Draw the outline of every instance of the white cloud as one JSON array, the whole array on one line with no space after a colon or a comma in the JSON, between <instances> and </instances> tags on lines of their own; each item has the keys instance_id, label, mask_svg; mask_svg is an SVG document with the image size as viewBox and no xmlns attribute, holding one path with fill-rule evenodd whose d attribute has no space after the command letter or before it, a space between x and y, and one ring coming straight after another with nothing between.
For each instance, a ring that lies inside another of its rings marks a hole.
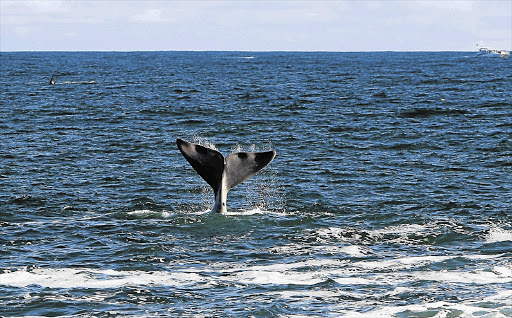
<instances>
[{"instance_id":1,"label":"white cloud","mask_svg":"<svg viewBox=\"0 0 512 318\"><path fill-rule=\"evenodd\" d=\"M274 50L327 50L342 51L375 50L472 50L476 42L482 40L494 47L511 49L512 1L443 1L439 0L425 1L319 1L159 1L143 0L121 1L104 0L100 1L86 0L77 1L65 0L0 0L1 45L4 50L88 50ZM71 41L75 36L83 41Z\"/></svg>"}]
</instances>

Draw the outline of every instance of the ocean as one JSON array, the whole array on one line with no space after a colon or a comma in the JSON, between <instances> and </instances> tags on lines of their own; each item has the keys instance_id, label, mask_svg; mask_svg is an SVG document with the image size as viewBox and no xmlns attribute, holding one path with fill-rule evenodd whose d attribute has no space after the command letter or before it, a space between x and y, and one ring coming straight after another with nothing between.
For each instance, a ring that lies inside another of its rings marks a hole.
<instances>
[{"instance_id":1,"label":"ocean","mask_svg":"<svg viewBox=\"0 0 512 318\"><path fill-rule=\"evenodd\" d=\"M512 59L476 57L476 52L2 52L0 115L0 317L494 317L512 317ZM227 214L207 214L213 203L213 192L188 163L175 146L177 137L217 149L226 156L232 152L275 150L277 155L269 166L229 192ZM56 75L56 85L48 85L52 74Z\"/></svg>"}]
</instances>

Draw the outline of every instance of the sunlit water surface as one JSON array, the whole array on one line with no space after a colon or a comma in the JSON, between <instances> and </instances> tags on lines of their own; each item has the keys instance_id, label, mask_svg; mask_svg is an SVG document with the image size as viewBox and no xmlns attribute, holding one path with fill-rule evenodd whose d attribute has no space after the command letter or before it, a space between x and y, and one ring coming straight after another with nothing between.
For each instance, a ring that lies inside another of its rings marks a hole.
<instances>
[{"instance_id":1,"label":"sunlit water surface","mask_svg":"<svg viewBox=\"0 0 512 318\"><path fill-rule=\"evenodd\" d=\"M132 316L255 317L339 317L512 317L512 59L476 58L472 52L364 53L280 53L212 52L56 53L1 53L0 153L0 316L57 316L90 317ZM177 137L215 147L226 155L233 151L277 150L274 161L256 176L230 191L227 215L202 214L213 206L213 194L180 154L175 143ZM48 85L52 73L57 75L57 85Z\"/></svg>"}]
</instances>

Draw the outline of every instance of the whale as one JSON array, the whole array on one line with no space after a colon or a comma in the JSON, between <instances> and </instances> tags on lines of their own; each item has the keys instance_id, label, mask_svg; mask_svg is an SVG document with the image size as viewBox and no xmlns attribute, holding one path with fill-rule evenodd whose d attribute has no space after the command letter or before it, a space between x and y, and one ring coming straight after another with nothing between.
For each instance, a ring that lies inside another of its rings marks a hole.
<instances>
[{"instance_id":1,"label":"whale","mask_svg":"<svg viewBox=\"0 0 512 318\"><path fill-rule=\"evenodd\" d=\"M52 85L56 83L56 75L52 75L52 76L50 80L49 84Z\"/></svg>"},{"instance_id":2,"label":"whale","mask_svg":"<svg viewBox=\"0 0 512 318\"><path fill-rule=\"evenodd\" d=\"M195 171L209 184L213 191L215 196L214 203L211 213L227 213L227 196L229 191L237 185L245 181L268 165L276 157L276 151L254 152L236 152L231 154L226 157L223 154L216 150L178 138L176 141L178 149Z\"/></svg>"}]
</instances>

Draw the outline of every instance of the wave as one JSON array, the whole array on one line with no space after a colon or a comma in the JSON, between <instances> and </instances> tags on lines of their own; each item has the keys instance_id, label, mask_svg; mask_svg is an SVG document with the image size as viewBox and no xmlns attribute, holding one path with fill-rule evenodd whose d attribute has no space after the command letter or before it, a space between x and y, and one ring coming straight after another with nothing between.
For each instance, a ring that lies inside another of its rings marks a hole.
<instances>
[{"instance_id":1,"label":"wave","mask_svg":"<svg viewBox=\"0 0 512 318\"><path fill-rule=\"evenodd\" d=\"M99 289L110 288L118 288L124 286L135 286L156 284L167 286L182 286L186 284L194 284L202 279L200 275L196 273L174 272L154 272L103 270L87 268L39 268L32 270L24 269L0 274L0 285L5 285L21 287L36 285L51 288L95 288Z\"/></svg>"},{"instance_id":2,"label":"wave","mask_svg":"<svg viewBox=\"0 0 512 318\"><path fill-rule=\"evenodd\" d=\"M349 245L345 249L355 251L356 258L312 258L285 263L245 263L222 262L186 264L180 261L168 263L165 269L153 271L86 268L25 268L5 270L0 275L0 286L29 289L36 286L59 290L69 297L93 289L96 300L112 293L113 289L122 290L129 288L149 290L186 290L224 286L242 290L246 296L264 299L293 299L295 303L310 304L314 302L322 303L330 312L339 315L358 317L364 314L353 307L369 307L369 302L374 304L370 310L364 312L365 316L394 316L403 313L423 314L437 312L442 318L455 312L469 316L476 313L495 314L512 309L511 293L505 286L512 284L512 264L503 259L503 255L488 255L472 254L456 256L436 255L410 256L376 259L374 254L362 252L365 247ZM436 265L450 262L466 263L468 267L454 266L449 269ZM350 299L351 307L339 299ZM458 301L451 302L455 294ZM495 307L488 304L500 304ZM382 303L382 299L390 300Z\"/></svg>"},{"instance_id":3,"label":"wave","mask_svg":"<svg viewBox=\"0 0 512 318\"><path fill-rule=\"evenodd\" d=\"M500 263L501 255L465 255L466 259L487 260L492 264L488 270L486 263L481 269L465 270L427 270L429 264L451 260L455 257L440 256L398 257L387 261L373 260L362 260L356 261L329 259L310 259L288 263L258 264L237 264L226 262L185 266L181 264L169 265L169 270L152 271L81 268L41 268L6 271L0 275L0 285L29 289L38 286L57 290L70 299L82 293L81 289L93 292L95 297L90 302L107 301L114 289L121 290L132 288L150 291L170 288L175 291L229 286L243 290L244 296L259 299L293 299L295 304L320 304L332 314L357 317L393 317L404 314L415 316L429 314L444 317L454 314L468 316L478 313L493 315L510 311L512 304L511 291L500 287L512 283L512 264ZM355 308L371 306L371 309L362 312ZM347 304L343 299L349 300L351 305ZM381 301L385 299L397 301ZM88 301L82 297L81 301ZM455 297L456 301L449 301Z\"/></svg>"},{"instance_id":4,"label":"wave","mask_svg":"<svg viewBox=\"0 0 512 318\"><path fill-rule=\"evenodd\" d=\"M0 276L0 285L23 287L34 285L51 288L116 288L124 286L158 285L167 286L182 286L208 282L214 284L225 283L260 285L314 285L330 280L342 285L363 284L401 286L409 283L413 289L417 282L425 281L447 283L460 283L480 285L512 283L512 264L498 262L503 255L473 255L453 256L434 255L428 256L412 256L375 260L370 258L361 260L313 259L288 263L277 263L266 265L245 265L219 262L209 265L173 268L171 264L168 271L115 270L111 269L77 268L44 268L5 270ZM428 265L462 258L466 260L488 261L493 264L489 269L485 267L469 271L459 270L428 270Z\"/></svg>"}]
</instances>

